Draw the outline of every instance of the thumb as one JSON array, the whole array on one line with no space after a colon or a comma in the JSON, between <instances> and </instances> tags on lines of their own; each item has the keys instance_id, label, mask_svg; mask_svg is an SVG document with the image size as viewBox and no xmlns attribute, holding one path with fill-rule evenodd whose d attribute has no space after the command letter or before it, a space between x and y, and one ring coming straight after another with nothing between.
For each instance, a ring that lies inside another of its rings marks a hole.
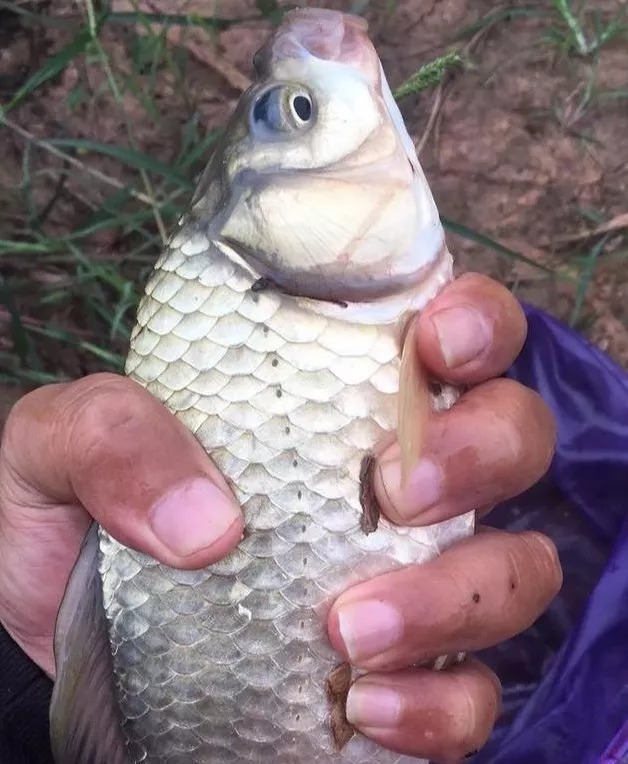
<instances>
[{"instance_id":1,"label":"thumb","mask_svg":"<svg viewBox=\"0 0 628 764\"><path fill-rule=\"evenodd\" d=\"M119 542L143 552L170 566L188 569L201 568L222 558L238 544L243 532L243 515L227 484L195 438L159 401L130 379L109 374L98 374L70 383L43 387L21 398L8 418L3 436L0 481L4 514L36 512L44 523L43 508L81 506Z\"/></svg>"}]
</instances>

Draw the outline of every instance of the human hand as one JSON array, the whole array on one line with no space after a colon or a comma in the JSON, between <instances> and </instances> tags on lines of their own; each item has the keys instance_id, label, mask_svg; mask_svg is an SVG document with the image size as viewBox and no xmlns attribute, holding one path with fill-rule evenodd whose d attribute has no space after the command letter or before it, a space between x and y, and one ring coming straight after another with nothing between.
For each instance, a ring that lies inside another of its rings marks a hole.
<instances>
[{"instance_id":1,"label":"human hand","mask_svg":"<svg viewBox=\"0 0 628 764\"><path fill-rule=\"evenodd\" d=\"M53 677L54 665L52 649L55 621L67 580L92 517L121 542L176 568L195 569L214 563L237 545L243 529L242 515L226 483L192 435L154 398L129 379L103 373L70 383L41 388L19 401L6 424L0 456L0 621L26 653ZM439 674L407 668L420 660L456 650L472 650L500 641L525 628L540 614L560 586L560 569L551 543L537 534L510 535L493 531L461 543L433 562L376 579L343 593L332 610L328 627L335 646L355 663L378 672L358 681L348 700L352 722L385 746L413 754L450 760L484 743L497 712L497 680L484 668L471 662ZM426 453L434 463L415 472L406 496L401 495L395 445L382 454L374 485L383 509L393 520L405 524L430 522L494 503L524 490L543 474L551 456L555 436L551 417L536 395L510 381L488 379L502 372L519 352L526 328L520 309L508 292L486 278L468 275L452 283L428 306L415 334L421 359L436 375L454 382L477 385L448 413L432 418ZM366 635L348 629L361 602L388 602L388 613L398 613L404 626L399 633L377 614L377 629L365 619ZM439 339L430 319L448 307L459 311L464 306L474 309L485 329L464 337L469 318L452 312L453 324ZM399 717L391 725L363 718L374 707L365 692L376 685L376 707L390 709L390 690L400 689ZM485 341L474 359L446 367L440 347L448 337L451 356L456 338L468 350L479 337ZM418 497L428 498L431 489L432 506L420 512ZM343 613L343 636L339 628L339 615ZM395 638L385 649L383 638Z\"/></svg>"},{"instance_id":2,"label":"human hand","mask_svg":"<svg viewBox=\"0 0 628 764\"><path fill-rule=\"evenodd\" d=\"M349 693L347 708L349 721L384 747L441 762L456 762L484 745L497 718L500 705L500 680L475 658L441 672L415 667L439 656L488 648L521 632L541 615L562 585L562 574L556 550L551 540L537 532L508 533L480 526L476 536L456 544L432 562L390 573L351 588L336 600L329 616L329 633L334 647L351 663L370 672L355 682ZM470 388L449 412L432 415L422 459L410 473L405 490L401 488L400 447L395 441L379 457L374 486L381 509L392 521L402 525L427 525L477 509L481 518L497 503L517 495L536 483L549 468L555 445L555 425L548 409L538 394L511 380L496 377L508 368L522 349L526 331L525 316L513 296L496 282L476 274L466 274L447 286L419 317L415 333L420 358L435 377Z\"/></svg>"}]
</instances>

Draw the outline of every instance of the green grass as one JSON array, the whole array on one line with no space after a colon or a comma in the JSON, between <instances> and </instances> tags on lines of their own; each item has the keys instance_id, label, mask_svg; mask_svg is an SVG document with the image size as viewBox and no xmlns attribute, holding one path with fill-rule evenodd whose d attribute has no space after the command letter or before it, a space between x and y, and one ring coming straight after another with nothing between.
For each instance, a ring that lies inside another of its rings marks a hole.
<instances>
[{"instance_id":1,"label":"green grass","mask_svg":"<svg viewBox=\"0 0 628 764\"><path fill-rule=\"evenodd\" d=\"M140 290L167 234L185 208L196 176L205 164L220 130L203 131L195 106L197 95L188 85L189 55L185 47L175 48L166 41L166 29L176 25L186 30L200 27L213 32L264 16L277 24L286 5L270 0L257 0L257 12L245 18L150 15L97 10L90 0L84 6L86 15L69 18L39 14L36 3L0 2L0 25L19 21L33 40L53 29L59 42L17 86L0 95L0 127L21 149L19 174L0 188L0 383L36 384L65 379L99 369L120 372ZM539 15L547 20L547 40L559 46L563 55L593 57L625 32L622 18L603 21L556 0L554 8L520 8L491 14L450 42L444 55L431 61L397 88L396 95L409 101L419 92L437 86L448 71L454 76L469 63L464 51L465 38L483 28ZM23 110L36 105L70 68L80 74L65 95L64 114L89 114L91 106L105 103L121 117L122 132L108 143L73 133L64 116L46 138L35 137ZM442 219L447 229L511 261L524 261L554 277L557 267L537 263L480 230L482 221L454 221ZM568 262L565 277L578 279L572 321L579 323L587 289L609 237L597 238L586 255ZM168 137L168 149L159 160L142 142L141 121L157 125ZM182 122L173 140L170 104L160 98L158 84L166 74L176 94ZM626 98L626 91L589 93L589 102ZM124 62L112 53L111 40L121 34L126 53ZM397 11L395 0L378 3L390 20ZM355 0L354 11L368 12L376 2ZM72 219L64 226L64 209L73 209Z\"/></svg>"},{"instance_id":2,"label":"green grass","mask_svg":"<svg viewBox=\"0 0 628 764\"><path fill-rule=\"evenodd\" d=\"M592 3L581 3L579 9L572 0L553 0L554 7L562 24L550 30L550 36L565 54L574 53L583 57L595 55L606 45L625 34L628 28L624 9L608 20L604 20L599 12Z\"/></svg>"}]
</instances>

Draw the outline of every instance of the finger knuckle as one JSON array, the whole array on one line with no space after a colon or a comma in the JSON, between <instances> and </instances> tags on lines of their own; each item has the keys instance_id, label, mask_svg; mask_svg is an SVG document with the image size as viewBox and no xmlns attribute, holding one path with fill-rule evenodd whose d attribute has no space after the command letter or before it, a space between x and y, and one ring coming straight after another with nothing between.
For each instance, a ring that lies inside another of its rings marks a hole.
<instances>
[{"instance_id":1,"label":"finger knuckle","mask_svg":"<svg viewBox=\"0 0 628 764\"><path fill-rule=\"evenodd\" d=\"M487 426L492 431L493 437L500 445L501 454L508 457L508 464L518 463L525 457L530 423L530 399L525 388L517 382L505 378L486 383L480 403L488 419Z\"/></svg>"},{"instance_id":2,"label":"finger knuckle","mask_svg":"<svg viewBox=\"0 0 628 764\"><path fill-rule=\"evenodd\" d=\"M548 536L536 531L527 531L520 535L527 547L531 566L536 574L535 578L545 586L540 592L545 594L545 599L551 599L560 591L563 581L563 573L558 550L555 544Z\"/></svg>"},{"instance_id":3,"label":"finger knuckle","mask_svg":"<svg viewBox=\"0 0 628 764\"><path fill-rule=\"evenodd\" d=\"M22 430L26 420L31 418L33 414L40 406L42 401L50 394L51 390L67 386L67 384L46 385L29 392L19 398L13 405L9 411L2 432L3 441L12 438Z\"/></svg>"},{"instance_id":4,"label":"finger knuckle","mask_svg":"<svg viewBox=\"0 0 628 764\"><path fill-rule=\"evenodd\" d=\"M12 444L19 441L24 425L25 418L32 402L32 398L36 395L38 391L34 391L29 393L16 402L10 410L4 424L2 432L2 441L1 448L4 455L12 449Z\"/></svg>"},{"instance_id":5,"label":"finger knuckle","mask_svg":"<svg viewBox=\"0 0 628 764\"><path fill-rule=\"evenodd\" d=\"M461 758L470 752L481 748L487 741L499 712L501 697L499 683L492 678L488 669L474 665L465 667L456 677L457 707L457 723L452 725L446 753L447 757L452 759Z\"/></svg>"},{"instance_id":6,"label":"finger knuckle","mask_svg":"<svg viewBox=\"0 0 628 764\"><path fill-rule=\"evenodd\" d=\"M36 439L46 447L55 448L57 444L53 436L55 419L54 402L58 395L68 388L70 383L59 383L42 386L24 395L17 400L10 410L1 433L2 437L0 445L0 461L7 467L17 474L23 473L25 462L25 453L30 453L29 443Z\"/></svg>"},{"instance_id":7,"label":"finger knuckle","mask_svg":"<svg viewBox=\"0 0 628 764\"><path fill-rule=\"evenodd\" d=\"M534 531L528 531L510 535L504 549L506 557L504 583L512 597L507 597L510 601L509 611L513 617L512 623L517 625L514 633L527 627L537 619L560 589L562 585L562 572L557 552L551 540L542 534Z\"/></svg>"},{"instance_id":8,"label":"finger knuckle","mask_svg":"<svg viewBox=\"0 0 628 764\"><path fill-rule=\"evenodd\" d=\"M439 589L441 600L449 604L447 623L447 629L450 635L461 636L476 628L477 614L477 602L474 598L475 588L467 570L459 569L449 571L444 568L440 573L441 579Z\"/></svg>"},{"instance_id":9,"label":"finger knuckle","mask_svg":"<svg viewBox=\"0 0 628 764\"><path fill-rule=\"evenodd\" d=\"M520 384L522 422L529 442L534 445L534 451L541 465L549 466L554 453L557 436L556 420L551 410L541 395L537 392Z\"/></svg>"},{"instance_id":10,"label":"finger knuckle","mask_svg":"<svg viewBox=\"0 0 628 764\"><path fill-rule=\"evenodd\" d=\"M129 381L114 375L103 374L80 380L68 394L65 403L69 425L67 429L66 446L79 470L89 470L103 461L104 455L110 453L114 448L123 454L126 445L133 441L134 433L141 424L143 408L133 387L129 385Z\"/></svg>"},{"instance_id":11,"label":"finger knuckle","mask_svg":"<svg viewBox=\"0 0 628 764\"><path fill-rule=\"evenodd\" d=\"M495 343L495 348L510 355L519 353L524 343L527 332L527 320L523 309L520 303L509 289L503 284L482 273L468 273L460 276L457 280L459 284L459 289L469 293L474 301L491 322L495 324L500 341Z\"/></svg>"},{"instance_id":12,"label":"finger knuckle","mask_svg":"<svg viewBox=\"0 0 628 764\"><path fill-rule=\"evenodd\" d=\"M513 380L495 380L501 390L492 391L500 396L502 404L497 415L496 425L501 431L501 439L514 461L518 463L530 463L530 468L539 478L549 466L553 457L556 440L556 427L554 418L549 408L541 396L535 391Z\"/></svg>"}]
</instances>

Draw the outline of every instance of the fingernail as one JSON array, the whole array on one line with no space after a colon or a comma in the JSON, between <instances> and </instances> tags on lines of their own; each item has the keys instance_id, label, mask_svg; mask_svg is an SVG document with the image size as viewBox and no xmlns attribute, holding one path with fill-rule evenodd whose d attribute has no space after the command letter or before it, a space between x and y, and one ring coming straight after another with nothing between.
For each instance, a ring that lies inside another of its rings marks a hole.
<instances>
[{"instance_id":1,"label":"fingernail","mask_svg":"<svg viewBox=\"0 0 628 764\"><path fill-rule=\"evenodd\" d=\"M358 727L394 728L398 725L402 710L402 700L398 692L390 688L364 682L353 684L349 691L346 704L346 710L347 720L352 724Z\"/></svg>"},{"instance_id":2,"label":"fingernail","mask_svg":"<svg viewBox=\"0 0 628 764\"><path fill-rule=\"evenodd\" d=\"M355 663L375 656L389 649L399 642L403 633L403 620L397 609L385 602L374 600L367 600L341 605L338 612L338 620L339 632L351 661Z\"/></svg>"},{"instance_id":3,"label":"fingernail","mask_svg":"<svg viewBox=\"0 0 628 764\"><path fill-rule=\"evenodd\" d=\"M434 314L431 319L439 341L444 359L448 368L454 368L469 362L482 353L491 341L491 330L481 313L470 307L456 307L442 310Z\"/></svg>"},{"instance_id":4,"label":"fingernail","mask_svg":"<svg viewBox=\"0 0 628 764\"><path fill-rule=\"evenodd\" d=\"M443 478L442 470L439 465L429 458L422 458L410 472L405 487L401 487L401 462L395 461L386 462L381 465L381 477L386 492L393 502L396 510L401 517L408 520L412 519L438 502L442 498Z\"/></svg>"},{"instance_id":5,"label":"fingernail","mask_svg":"<svg viewBox=\"0 0 628 764\"><path fill-rule=\"evenodd\" d=\"M185 557L210 546L220 539L240 517L240 510L214 483L204 478L196 478L174 488L151 509L150 522L153 531L161 542L176 554Z\"/></svg>"}]
</instances>

